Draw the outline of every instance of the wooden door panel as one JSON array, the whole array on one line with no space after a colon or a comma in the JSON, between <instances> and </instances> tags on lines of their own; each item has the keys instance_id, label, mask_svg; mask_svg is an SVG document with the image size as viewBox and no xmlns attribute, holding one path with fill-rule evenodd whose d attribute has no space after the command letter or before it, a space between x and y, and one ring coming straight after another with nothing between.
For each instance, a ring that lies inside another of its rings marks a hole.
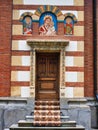
<instances>
[{"instance_id":1,"label":"wooden door panel","mask_svg":"<svg viewBox=\"0 0 98 130\"><path fill-rule=\"evenodd\" d=\"M42 89L46 90L50 90L51 88L51 91L54 87L54 83L52 82L42 82L41 85L41 89L44 90Z\"/></svg>"},{"instance_id":2,"label":"wooden door panel","mask_svg":"<svg viewBox=\"0 0 98 130\"><path fill-rule=\"evenodd\" d=\"M39 59L38 60L37 67L38 65L37 70L38 74L37 72L38 78L43 76L47 76L44 74L48 73L46 71L46 59L42 57Z\"/></svg>"},{"instance_id":3,"label":"wooden door panel","mask_svg":"<svg viewBox=\"0 0 98 130\"><path fill-rule=\"evenodd\" d=\"M47 94L47 92L43 92L43 91L38 94L38 99L43 100L48 100L46 99L51 100L59 99L58 98L58 96L56 92L54 91L55 92L51 91L53 92L49 91Z\"/></svg>"},{"instance_id":4,"label":"wooden door panel","mask_svg":"<svg viewBox=\"0 0 98 130\"><path fill-rule=\"evenodd\" d=\"M51 76L56 78L56 73L57 75L56 71L57 73L57 69L56 65L58 64L57 61L57 57L55 56L53 57L49 57L48 64L48 76Z\"/></svg>"},{"instance_id":5,"label":"wooden door panel","mask_svg":"<svg viewBox=\"0 0 98 130\"><path fill-rule=\"evenodd\" d=\"M58 95L59 91L58 92L59 88L58 90L59 86L59 54L57 53L49 54L51 53L40 53L36 54L37 59L36 57L36 99L42 99L40 98L45 99L52 98L54 99L59 98L59 93Z\"/></svg>"},{"instance_id":6,"label":"wooden door panel","mask_svg":"<svg viewBox=\"0 0 98 130\"><path fill-rule=\"evenodd\" d=\"M55 90L56 82L55 80L55 82L51 81L42 81L44 82L39 81L38 86L39 90L41 91L42 90L46 90L44 91L49 90Z\"/></svg>"},{"instance_id":7,"label":"wooden door panel","mask_svg":"<svg viewBox=\"0 0 98 130\"><path fill-rule=\"evenodd\" d=\"M51 81L54 81L56 79L54 78L40 78L38 79L43 81L45 80L49 81L47 80Z\"/></svg>"}]
</instances>

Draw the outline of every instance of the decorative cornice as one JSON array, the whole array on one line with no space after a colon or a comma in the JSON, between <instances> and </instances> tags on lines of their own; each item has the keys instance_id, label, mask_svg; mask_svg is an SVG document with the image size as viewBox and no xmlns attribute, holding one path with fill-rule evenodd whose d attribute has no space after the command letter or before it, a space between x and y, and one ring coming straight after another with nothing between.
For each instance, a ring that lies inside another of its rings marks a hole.
<instances>
[{"instance_id":1,"label":"decorative cornice","mask_svg":"<svg viewBox=\"0 0 98 130\"><path fill-rule=\"evenodd\" d=\"M29 39L31 40L27 40L27 44L32 47L60 47L58 48L62 47L66 47L64 46L68 45L69 41L59 39L53 40L47 39L49 40L39 39L41 40L35 39Z\"/></svg>"}]
</instances>

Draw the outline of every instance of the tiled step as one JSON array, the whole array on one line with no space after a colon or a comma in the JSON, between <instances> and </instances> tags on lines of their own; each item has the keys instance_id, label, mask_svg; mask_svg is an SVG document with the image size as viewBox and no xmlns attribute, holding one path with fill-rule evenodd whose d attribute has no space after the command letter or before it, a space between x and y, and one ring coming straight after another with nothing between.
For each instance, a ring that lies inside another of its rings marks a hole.
<instances>
[{"instance_id":1,"label":"tiled step","mask_svg":"<svg viewBox=\"0 0 98 130\"><path fill-rule=\"evenodd\" d=\"M37 112L42 113L43 112L47 113L51 111L51 112L55 113L59 113L60 115L60 110L34 110L35 114Z\"/></svg>"},{"instance_id":2,"label":"tiled step","mask_svg":"<svg viewBox=\"0 0 98 130\"><path fill-rule=\"evenodd\" d=\"M19 127L18 124L15 124L11 126L10 129L11 130L84 130L86 129L82 126L78 125L75 127L32 127L34 126L30 127Z\"/></svg>"},{"instance_id":3,"label":"tiled step","mask_svg":"<svg viewBox=\"0 0 98 130\"><path fill-rule=\"evenodd\" d=\"M35 105L39 106L41 105L45 106L48 105L49 106L54 105L55 106L60 105L60 102L58 101L35 101Z\"/></svg>"},{"instance_id":4,"label":"tiled step","mask_svg":"<svg viewBox=\"0 0 98 130\"><path fill-rule=\"evenodd\" d=\"M37 106L36 104L35 109L36 110L59 110L60 108L60 106L58 104L57 106L51 105L53 106L45 105L47 106L41 105Z\"/></svg>"},{"instance_id":5,"label":"tiled step","mask_svg":"<svg viewBox=\"0 0 98 130\"><path fill-rule=\"evenodd\" d=\"M31 121L21 120L18 122L18 126L21 127L30 127L34 126L34 122ZM60 123L60 126L69 127L76 127L76 121L71 121L59 122L59 121L56 123ZM40 121L41 124L43 124L47 123L46 121ZM47 124L55 123L53 121L51 122L52 121L48 122L49 123ZM36 123L37 123L37 122L36 121ZM38 121L38 123L39 123L39 122Z\"/></svg>"},{"instance_id":6,"label":"tiled step","mask_svg":"<svg viewBox=\"0 0 98 130\"><path fill-rule=\"evenodd\" d=\"M42 117L42 115L40 116L41 115L37 115L33 118L39 118L40 120L40 118L44 119L45 117L48 118L52 118L50 119L54 118L58 118L59 117L60 119L60 115L49 115L45 116L44 113Z\"/></svg>"},{"instance_id":7,"label":"tiled step","mask_svg":"<svg viewBox=\"0 0 98 130\"><path fill-rule=\"evenodd\" d=\"M44 127L49 126L60 126L61 125L60 114L60 102L58 101L35 101L34 115L34 119L33 124L35 126L46 126Z\"/></svg>"},{"instance_id":8,"label":"tiled step","mask_svg":"<svg viewBox=\"0 0 98 130\"><path fill-rule=\"evenodd\" d=\"M26 116L26 120L20 120L17 125L12 125L10 128L10 130L85 130L85 128L81 126L76 125L76 121L68 121L69 117L67 116L61 116L60 107L60 102L58 101L35 101L35 108L33 112L32 111L33 115L31 116Z\"/></svg>"},{"instance_id":9,"label":"tiled step","mask_svg":"<svg viewBox=\"0 0 98 130\"><path fill-rule=\"evenodd\" d=\"M38 116L36 115L40 116L41 114L42 116L45 115L59 115L60 117L60 110L34 110L34 115Z\"/></svg>"}]
</instances>

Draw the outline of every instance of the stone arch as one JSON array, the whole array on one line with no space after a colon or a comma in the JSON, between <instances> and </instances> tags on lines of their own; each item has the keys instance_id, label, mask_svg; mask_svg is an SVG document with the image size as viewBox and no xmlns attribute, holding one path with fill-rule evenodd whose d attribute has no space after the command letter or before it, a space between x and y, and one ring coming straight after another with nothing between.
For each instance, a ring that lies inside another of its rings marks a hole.
<instances>
[{"instance_id":1,"label":"stone arch","mask_svg":"<svg viewBox=\"0 0 98 130\"><path fill-rule=\"evenodd\" d=\"M35 15L39 16L40 17L42 13L47 12L51 12L54 13L58 18L61 14L62 16L62 13L60 9L58 7L49 5L43 5L45 6L41 6L35 11Z\"/></svg>"},{"instance_id":2,"label":"stone arch","mask_svg":"<svg viewBox=\"0 0 98 130\"><path fill-rule=\"evenodd\" d=\"M71 17L74 21L74 23L77 23L77 19L75 15L71 13L66 13L65 15L64 13L65 20L67 17Z\"/></svg>"},{"instance_id":3,"label":"stone arch","mask_svg":"<svg viewBox=\"0 0 98 130\"><path fill-rule=\"evenodd\" d=\"M19 22L22 22L25 16L30 16L32 18L33 13L29 12L26 12L21 15L19 20L21 21Z\"/></svg>"}]
</instances>

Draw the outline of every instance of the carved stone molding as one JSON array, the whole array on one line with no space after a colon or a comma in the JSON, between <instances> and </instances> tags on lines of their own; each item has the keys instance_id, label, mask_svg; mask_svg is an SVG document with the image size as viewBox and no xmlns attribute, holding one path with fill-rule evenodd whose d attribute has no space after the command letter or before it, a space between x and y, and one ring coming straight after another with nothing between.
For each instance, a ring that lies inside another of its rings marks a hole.
<instances>
[{"instance_id":1,"label":"carved stone molding","mask_svg":"<svg viewBox=\"0 0 98 130\"><path fill-rule=\"evenodd\" d=\"M55 49L53 48L58 49L64 48L67 44L68 46L69 41L62 40L58 39L56 40L52 40L48 39L50 40L46 40L40 39L41 40L35 39L29 39L31 40L27 40L27 44L30 46L32 47L30 48L34 48L45 49L46 48L51 49Z\"/></svg>"}]
</instances>

